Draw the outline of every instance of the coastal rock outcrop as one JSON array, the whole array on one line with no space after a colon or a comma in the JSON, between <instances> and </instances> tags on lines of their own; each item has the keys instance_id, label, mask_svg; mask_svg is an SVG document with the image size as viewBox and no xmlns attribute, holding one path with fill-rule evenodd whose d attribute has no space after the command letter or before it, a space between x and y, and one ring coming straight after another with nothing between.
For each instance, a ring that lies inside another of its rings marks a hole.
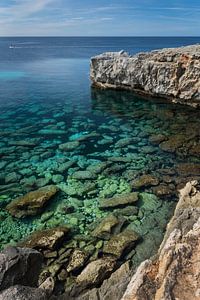
<instances>
[{"instance_id":1,"label":"coastal rock outcrop","mask_svg":"<svg viewBox=\"0 0 200 300\"><path fill-rule=\"evenodd\" d=\"M151 300L191 299L195 300L200 299L200 269L199 262L200 240L200 192L197 187L197 181L188 182L184 188L180 192L180 198L173 217L167 226L167 230L163 241L160 247L157 257L144 261L138 268L136 272L133 276L122 299L123 300L138 300L153 299Z\"/></svg>"},{"instance_id":2,"label":"coastal rock outcrop","mask_svg":"<svg viewBox=\"0 0 200 300\"><path fill-rule=\"evenodd\" d=\"M200 45L193 45L179 48L173 48L151 51L153 52L142 53L132 56L123 51L119 52L110 52L99 55L91 59L91 69L90 74L93 85L102 88L108 88L132 90L149 96L153 96L162 97L170 99L174 102L179 102L185 104L196 106L200 106Z\"/></svg>"}]
</instances>

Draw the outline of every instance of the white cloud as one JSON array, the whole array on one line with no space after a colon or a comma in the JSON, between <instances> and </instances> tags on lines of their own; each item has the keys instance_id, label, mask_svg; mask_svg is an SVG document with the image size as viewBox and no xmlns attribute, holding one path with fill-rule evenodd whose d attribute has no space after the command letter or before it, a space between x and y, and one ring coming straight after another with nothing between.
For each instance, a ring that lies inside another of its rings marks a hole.
<instances>
[{"instance_id":1,"label":"white cloud","mask_svg":"<svg viewBox=\"0 0 200 300\"><path fill-rule=\"evenodd\" d=\"M11 6L4 7L0 7L0 18L4 18L9 17L15 20L25 17L27 17L44 9L46 6L55 1L56 0L19 0L17 1L15 0L15 4Z\"/></svg>"}]
</instances>

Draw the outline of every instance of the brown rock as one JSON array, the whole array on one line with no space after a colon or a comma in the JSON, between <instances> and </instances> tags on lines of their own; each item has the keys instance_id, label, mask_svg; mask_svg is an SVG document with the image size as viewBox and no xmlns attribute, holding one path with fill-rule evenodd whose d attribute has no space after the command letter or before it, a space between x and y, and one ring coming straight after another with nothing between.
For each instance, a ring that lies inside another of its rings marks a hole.
<instances>
[{"instance_id":1,"label":"brown rock","mask_svg":"<svg viewBox=\"0 0 200 300\"><path fill-rule=\"evenodd\" d=\"M161 149L167 152L175 152L178 148L183 147L186 141L185 135L180 134L178 135L170 136L168 140L161 143L159 146Z\"/></svg>"},{"instance_id":2,"label":"brown rock","mask_svg":"<svg viewBox=\"0 0 200 300\"><path fill-rule=\"evenodd\" d=\"M131 193L123 194L115 196L111 198L107 198L101 199L99 201L99 207L100 209L113 208L124 206L128 204L130 205L131 204L135 203L138 199L138 193L134 192Z\"/></svg>"},{"instance_id":3,"label":"brown rock","mask_svg":"<svg viewBox=\"0 0 200 300\"><path fill-rule=\"evenodd\" d=\"M120 258L126 249L127 250L131 248L129 247L133 247L135 243L139 238L138 234L131 230L125 230L123 232L113 236L105 245L103 249L103 252L109 254L111 254L117 257L118 258Z\"/></svg>"},{"instance_id":4,"label":"brown rock","mask_svg":"<svg viewBox=\"0 0 200 300\"><path fill-rule=\"evenodd\" d=\"M197 145L193 145L189 151L189 154L192 155L199 157L200 157L200 144L195 144Z\"/></svg>"},{"instance_id":5,"label":"brown rock","mask_svg":"<svg viewBox=\"0 0 200 300\"><path fill-rule=\"evenodd\" d=\"M149 141L153 144L159 144L167 139L167 137L165 135L161 134L153 134L155 135L151 135L149 139Z\"/></svg>"},{"instance_id":6,"label":"brown rock","mask_svg":"<svg viewBox=\"0 0 200 300\"><path fill-rule=\"evenodd\" d=\"M153 193L159 197L171 196L174 195L175 191L170 185L160 184L161 185L152 188Z\"/></svg>"},{"instance_id":7,"label":"brown rock","mask_svg":"<svg viewBox=\"0 0 200 300\"><path fill-rule=\"evenodd\" d=\"M119 224L119 220L114 215L110 214L111 215L106 216L94 230L95 231L92 231L91 235L98 238L103 239L108 239L112 231L113 227L114 227Z\"/></svg>"},{"instance_id":8,"label":"brown rock","mask_svg":"<svg viewBox=\"0 0 200 300\"><path fill-rule=\"evenodd\" d=\"M146 175L143 175L134 181L132 182L132 186L137 189L151 186L155 186L159 184L159 181L157 177L153 175L148 174L144 174Z\"/></svg>"},{"instance_id":9,"label":"brown rock","mask_svg":"<svg viewBox=\"0 0 200 300\"><path fill-rule=\"evenodd\" d=\"M90 262L77 278L76 280L77 284L86 287L90 287L98 285L106 278L110 275L113 270L115 266L115 260L109 257L106 257Z\"/></svg>"},{"instance_id":10,"label":"brown rock","mask_svg":"<svg viewBox=\"0 0 200 300\"><path fill-rule=\"evenodd\" d=\"M182 163L177 165L177 171L179 175L187 176L194 175L200 175L200 164L196 163Z\"/></svg>"},{"instance_id":11,"label":"brown rock","mask_svg":"<svg viewBox=\"0 0 200 300\"><path fill-rule=\"evenodd\" d=\"M19 218L22 218L28 216L33 216L38 214L42 212L43 209L49 200L57 193L58 189L57 187L53 185L49 185L41 188L35 191L30 192L14 200L9 204L8 204L6 208L12 216Z\"/></svg>"},{"instance_id":12,"label":"brown rock","mask_svg":"<svg viewBox=\"0 0 200 300\"><path fill-rule=\"evenodd\" d=\"M67 272L76 271L82 267L83 267L88 257L88 254L87 254L81 250L77 249L76 248L73 252L71 257L67 268Z\"/></svg>"},{"instance_id":13,"label":"brown rock","mask_svg":"<svg viewBox=\"0 0 200 300\"><path fill-rule=\"evenodd\" d=\"M30 235L25 241L20 243L20 246L31 248L42 249L54 249L65 239L66 239L69 233L69 228L62 226L54 228L40 231L37 231Z\"/></svg>"}]
</instances>

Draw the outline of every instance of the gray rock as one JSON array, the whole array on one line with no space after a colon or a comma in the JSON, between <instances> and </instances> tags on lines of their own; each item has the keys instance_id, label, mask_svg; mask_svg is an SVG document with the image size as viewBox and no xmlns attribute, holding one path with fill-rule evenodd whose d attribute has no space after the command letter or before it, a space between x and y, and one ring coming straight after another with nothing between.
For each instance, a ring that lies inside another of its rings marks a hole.
<instances>
[{"instance_id":1,"label":"gray rock","mask_svg":"<svg viewBox=\"0 0 200 300\"><path fill-rule=\"evenodd\" d=\"M16 285L7 289L0 293L0 300L45 300L49 299L49 298L46 291L42 289L29 287L25 286Z\"/></svg>"},{"instance_id":2,"label":"gray rock","mask_svg":"<svg viewBox=\"0 0 200 300\"><path fill-rule=\"evenodd\" d=\"M190 105L199 106L200 102L199 76L200 60L200 45L194 45L185 47L158 50L146 53L140 53L131 57L126 53L104 53L91 59L91 69L90 74L93 85L103 88L112 88L116 89L120 88L137 91L147 95L153 95L168 98L174 102L178 102Z\"/></svg>"},{"instance_id":3,"label":"gray rock","mask_svg":"<svg viewBox=\"0 0 200 300\"><path fill-rule=\"evenodd\" d=\"M6 289L13 285L18 284L33 286L36 286L38 278L39 273L41 269L42 263L42 255L38 251L31 249L23 248L9 247L0 253L0 290Z\"/></svg>"}]
</instances>

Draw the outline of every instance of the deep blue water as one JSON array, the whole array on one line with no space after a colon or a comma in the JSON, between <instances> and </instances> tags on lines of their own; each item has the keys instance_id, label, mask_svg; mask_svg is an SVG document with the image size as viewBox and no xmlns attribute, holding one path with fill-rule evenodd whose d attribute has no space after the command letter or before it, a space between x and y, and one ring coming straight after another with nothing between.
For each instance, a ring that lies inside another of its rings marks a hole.
<instances>
[{"instance_id":1,"label":"deep blue water","mask_svg":"<svg viewBox=\"0 0 200 300\"><path fill-rule=\"evenodd\" d=\"M188 108L187 113L183 107L145 100L128 92L102 91L90 90L89 67L90 57L103 52L124 50L132 54L139 52L168 47L174 47L200 43L200 37L177 37L161 38L157 37L117 38L110 37L86 38L71 37L51 38L24 37L14 38L0 38L0 189L0 219L3 223L0 229L0 244L4 245L10 242L17 241L34 229L71 222L72 215L65 215L58 206L64 204L74 206L76 219L81 233L88 233L87 225L96 219L104 216L106 212L98 211L98 197L109 197L122 192L131 190L131 181L141 175L154 172L157 177L161 176L157 169L175 168L177 163L184 162L196 162L197 158L180 151L179 155L162 151L158 146L150 144L149 139L150 134L185 134L186 130L190 133L188 129L199 128L199 113ZM45 223L38 219L25 219L19 221L8 214L5 209L6 204L15 198L27 192L52 183L61 185L63 194L59 194L56 204L58 208L48 208L53 216ZM113 164L112 169L102 174L100 178L95 179L96 190L92 193L84 194L83 199L92 201L88 212L83 204L77 205L76 192L65 193L66 185L76 191L80 188L70 177L77 170L85 170L89 167L113 157L127 157L132 161L126 163L124 168L120 162ZM60 150L59 145L87 134L93 134L93 138L84 142L77 149L64 153ZM175 171L171 179L161 179L161 183L165 186L171 185L172 192L180 182L174 177ZM59 171L59 166L69 160L75 161L74 166L67 171ZM131 144L127 143L119 147L116 143L121 139L132 139ZM34 147L24 145L24 141L34 143ZM153 192L149 186L145 191ZM60 175L59 179L53 175ZM8 47L14 44L14 48Z\"/></svg>"}]
</instances>

